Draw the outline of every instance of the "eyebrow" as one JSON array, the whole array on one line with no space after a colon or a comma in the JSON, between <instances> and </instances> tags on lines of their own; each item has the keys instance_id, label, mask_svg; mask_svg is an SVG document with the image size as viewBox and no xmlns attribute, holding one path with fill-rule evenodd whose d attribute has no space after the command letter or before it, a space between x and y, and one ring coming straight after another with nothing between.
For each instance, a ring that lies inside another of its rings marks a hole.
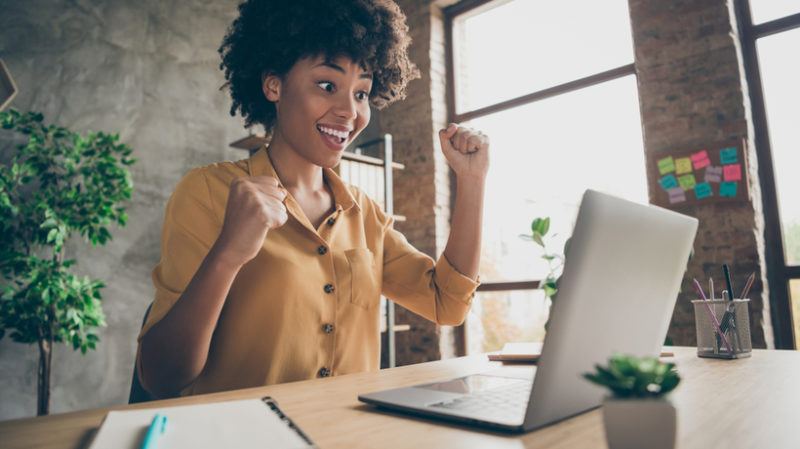
<instances>
[{"instance_id":1,"label":"eyebrow","mask_svg":"<svg viewBox=\"0 0 800 449\"><path fill-rule=\"evenodd\" d=\"M327 67L335 70L342 73L342 74L346 74L345 69L331 61L325 61L313 67ZM367 79L372 80L372 73L364 72L358 77L362 79Z\"/></svg>"}]
</instances>

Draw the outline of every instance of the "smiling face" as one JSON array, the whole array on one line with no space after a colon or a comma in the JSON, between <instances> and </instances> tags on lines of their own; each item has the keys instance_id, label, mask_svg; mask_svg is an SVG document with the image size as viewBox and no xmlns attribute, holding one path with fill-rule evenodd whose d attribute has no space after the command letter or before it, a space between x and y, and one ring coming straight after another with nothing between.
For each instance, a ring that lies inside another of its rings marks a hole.
<instances>
[{"instance_id":1,"label":"smiling face","mask_svg":"<svg viewBox=\"0 0 800 449\"><path fill-rule=\"evenodd\" d=\"M370 118L369 95L373 77L359 65L345 56L332 59L319 56L298 60L284 77L272 75L265 77L262 87L266 98L276 105L277 117L273 132L273 143L286 144L300 156L315 165L331 168L339 163L343 151L367 125Z\"/></svg>"}]
</instances>

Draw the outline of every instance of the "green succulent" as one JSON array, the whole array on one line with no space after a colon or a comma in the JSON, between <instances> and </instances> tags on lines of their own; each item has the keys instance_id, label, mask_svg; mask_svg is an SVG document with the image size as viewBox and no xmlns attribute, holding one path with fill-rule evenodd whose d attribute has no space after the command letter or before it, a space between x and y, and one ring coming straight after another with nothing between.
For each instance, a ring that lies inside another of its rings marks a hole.
<instances>
[{"instance_id":1,"label":"green succulent","mask_svg":"<svg viewBox=\"0 0 800 449\"><path fill-rule=\"evenodd\" d=\"M593 383L609 388L615 397L626 398L634 397L639 398L647 398L660 397L665 395L677 387L681 380L674 363L664 363L653 357L638 357L626 355L616 354L609 358L608 366L595 365L596 373L585 373L583 377Z\"/></svg>"}]
</instances>

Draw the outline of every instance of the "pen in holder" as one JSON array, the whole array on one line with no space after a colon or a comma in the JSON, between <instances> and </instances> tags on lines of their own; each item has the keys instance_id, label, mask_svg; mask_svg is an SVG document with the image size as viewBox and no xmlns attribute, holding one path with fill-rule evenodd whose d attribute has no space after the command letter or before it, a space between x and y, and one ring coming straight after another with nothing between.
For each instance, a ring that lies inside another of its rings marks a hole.
<instances>
[{"instance_id":1,"label":"pen in holder","mask_svg":"<svg viewBox=\"0 0 800 449\"><path fill-rule=\"evenodd\" d=\"M749 316L749 299L719 300L707 300L699 299L693 301L695 317L697 338L697 356L704 357L731 359L750 357L752 349Z\"/></svg>"}]
</instances>

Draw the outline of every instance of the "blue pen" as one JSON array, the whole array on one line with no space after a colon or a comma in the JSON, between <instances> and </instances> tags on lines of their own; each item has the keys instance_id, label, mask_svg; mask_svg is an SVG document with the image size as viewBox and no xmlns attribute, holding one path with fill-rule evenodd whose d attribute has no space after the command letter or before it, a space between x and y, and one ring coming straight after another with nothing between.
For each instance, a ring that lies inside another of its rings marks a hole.
<instances>
[{"instance_id":1,"label":"blue pen","mask_svg":"<svg viewBox=\"0 0 800 449\"><path fill-rule=\"evenodd\" d=\"M165 432L166 428L167 416L160 413L157 413L153 419L144 438L141 449L156 449L159 437Z\"/></svg>"}]
</instances>

